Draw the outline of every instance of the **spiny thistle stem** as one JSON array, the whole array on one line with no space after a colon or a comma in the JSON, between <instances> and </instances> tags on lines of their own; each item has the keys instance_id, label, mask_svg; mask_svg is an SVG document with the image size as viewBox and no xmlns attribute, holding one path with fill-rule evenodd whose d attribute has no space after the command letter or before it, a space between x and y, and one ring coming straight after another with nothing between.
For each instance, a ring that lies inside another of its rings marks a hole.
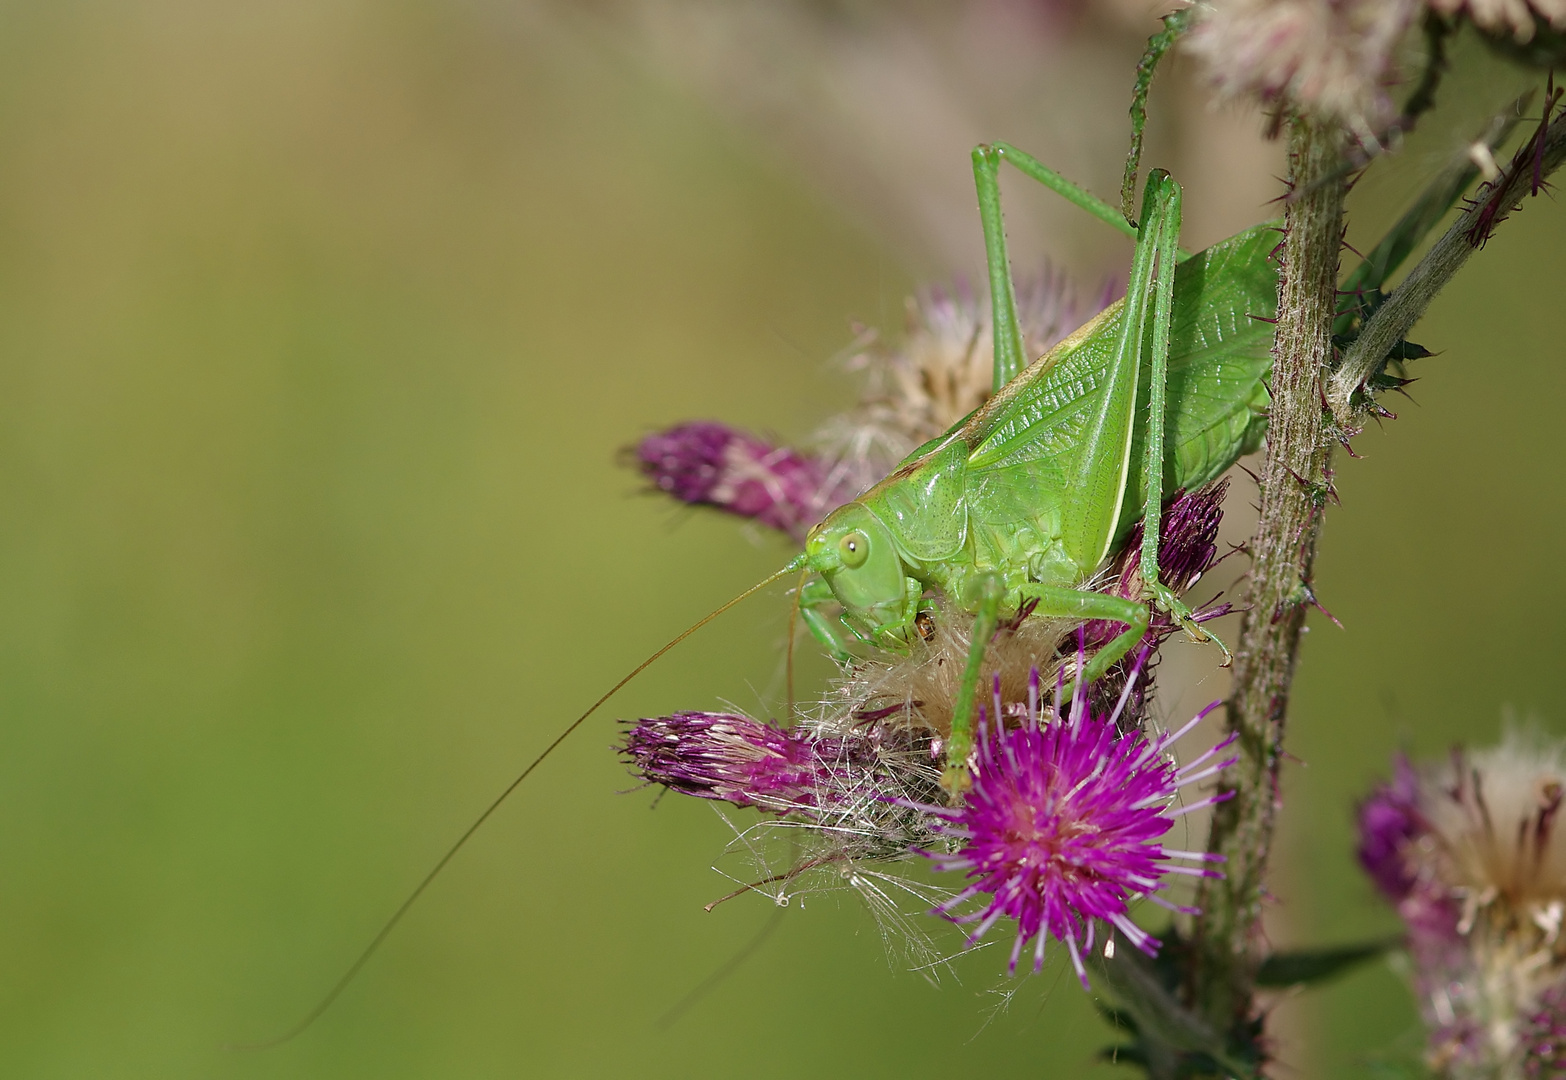
<instances>
[{"instance_id":1,"label":"spiny thistle stem","mask_svg":"<svg viewBox=\"0 0 1566 1080\"><path fill-rule=\"evenodd\" d=\"M1323 371L1333 358L1332 331L1345 184L1336 174L1342 150L1339 126L1329 122L1294 118L1289 127L1292 190L1303 194L1287 203L1266 457L1261 480L1261 518L1251 546L1252 570L1227 710L1229 729L1238 735L1238 762L1223 774L1221 786L1235 796L1215 809L1208 849L1227 861L1226 878L1203 881L1195 930L1196 957L1188 990L1192 1006L1219 1030L1240 1033L1250 1016L1255 973L1262 959L1260 934L1262 880L1274 828L1284 721L1305 612L1313 598L1309 586L1322 508L1330 489L1330 446L1321 400Z\"/></svg>"},{"instance_id":2,"label":"spiny thistle stem","mask_svg":"<svg viewBox=\"0 0 1566 1080\"><path fill-rule=\"evenodd\" d=\"M1525 197L1543 189L1544 182L1566 159L1566 111L1538 129L1498 178L1482 187L1471 205L1443 235L1370 320L1330 379L1327 399L1338 424L1350 435L1356 426L1356 397L1374 370L1425 311L1432 299ZM1545 100L1546 119L1556 102L1553 97Z\"/></svg>"}]
</instances>

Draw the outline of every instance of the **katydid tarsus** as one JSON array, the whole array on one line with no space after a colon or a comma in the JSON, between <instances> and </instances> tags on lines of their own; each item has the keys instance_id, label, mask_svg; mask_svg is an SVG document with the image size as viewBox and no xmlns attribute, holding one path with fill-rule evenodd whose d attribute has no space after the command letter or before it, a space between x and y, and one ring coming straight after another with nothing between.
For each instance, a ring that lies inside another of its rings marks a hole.
<instances>
[{"instance_id":1,"label":"katydid tarsus","mask_svg":"<svg viewBox=\"0 0 1566 1080\"><path fill-rule=\"evenodd\" d=\"M437 876L492 814L552 752L630 680L710 620L789 574L815 573L796 599L810 632L837 658L852 661L824 607L840 605L839 625L872 647L896 652L908 647L920 613L944 605L960 607L976 618L971 649L946 745L945 785L958 798L967 784L976 684L998 619L1033 601L1038 614L1119 622L1127 628L1088 660L1079 678L1094 679L1143 638L1155 604L1200 637L1188 611L1160 580L1156 550L1164 498L1212 480L1261 443L1266 427L1277 273L1271 260L1277 225L1261 224L1191 256L1179 250L1181 190L1167 172L1153 171L1146 183L1139 225L1020 151L999 143L976 148L973 160L993 301L994 397L949 431L916 450L890 476L827 516L790 563L676 636L626 675L558 734L452 844L319 1003L272 1046L302 1032L334 1002ZM997 172L1004 161L1137 240L1126 296L1026 367L1002 223ZM1473 178L1467 166L1437 180L1414 213L1402 219L1350 280L1373 300L1381 284ZM1086 588L1101 564L1140 519L1145 523L1139 561L1145 596L1137 601Z\"/></svg>"}]
</instances>

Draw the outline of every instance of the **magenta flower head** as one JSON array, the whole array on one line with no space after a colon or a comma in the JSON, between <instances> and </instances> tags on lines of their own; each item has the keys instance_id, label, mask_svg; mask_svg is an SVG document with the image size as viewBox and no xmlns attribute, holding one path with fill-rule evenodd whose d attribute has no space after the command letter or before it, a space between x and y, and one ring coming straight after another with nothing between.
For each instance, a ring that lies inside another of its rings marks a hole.
<instances>
[{"instance_id":1,"label":"magenta flower head","mask_svg":"<svg viewBox=\"0 0 1566 1080\"><path fill-rule=\"evenodd\" d=\"M645 437L633 451L638 465L657 488L686 503L711 506L752 519L802 540L806 531L831 508L829 496L823 489L824 469L814 460L786 447L777 446L717 422L689 422Z\"/></svg>"},{"instance_id":2,"label":"magenta flower head","mask_svg":"<svg viewBox=\"0 0 1566 1080\"><path fill-rule=\"evenodd\" d=\"M1017 927L1008 969L1014 973L1024 946L1034 941L1034 972L1042 969L1046 934L1065 943L1083 987L1089 986L1081 952L1092 947L1095 923L1104 922L1146 953L1155 956L1159 943L1128 918L1128 902L1140 896L1173 910L1191 912L1158 896L1169 873L1216 878L1216 870L1173 864L1178 860L1221 862L1221 856L1172 850L1160 841L1180 816L1230 797L1228 791L1175 808L1178 791L1231 765L1237 758L1206 764L1233 744L1234 735L1180 768L1166 751L1218 705L1213 704L1179 730L1150 739L1135 726L1123 733L1116 728L1140 670L1133 672L1114 710L1095 716L1080 685L1068 714L1041 722L1036 671L1022 727L997 731L985 722L976 755L973 786L961 807L931 811L945 817L944 834L964 841L956 853L930 855L940 869L964 872L972 884L936 911L959 923L976 923L968 939L974 944L1001 918L1015 918ZM956 916L954 910L986 894L989 898L976 910Z\"/></svg>"}]
</instances>

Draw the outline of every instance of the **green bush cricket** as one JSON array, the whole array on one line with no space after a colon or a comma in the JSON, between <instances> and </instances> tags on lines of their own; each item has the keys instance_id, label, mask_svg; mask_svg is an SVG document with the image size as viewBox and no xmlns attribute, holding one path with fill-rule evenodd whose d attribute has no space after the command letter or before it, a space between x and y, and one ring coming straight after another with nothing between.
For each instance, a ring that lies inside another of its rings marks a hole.
<instances>
[{"instance_id":1,"label":"green bush cricket","mask_svg":"<svg viewBox=\"0 0 1566 1080\"><path fill-rule=\"evenodd\" d=\"M943 435L918 448L887 478L830 515L807 536L806 551L785 569L807 568L820 578L800 591L801 612L812 633L841 661L850 656L819 606L836 601L841 624L860 640L893 652L906 647L932 593L976 616L975 627L947 741L944 785L955 795L967 788L975 696L986 650L1000 619L1033 601L1038 615L1119 622L1127 628L1094 654L1078 677L1093 681L1144 638L1153 604L1175 617L1193 637L1212 640L1158 575L1159 522L1166 496L1202 485L1260 446L1266 431L1278 273L1271 257L1280 226L1269 221L1189 256L1178 250L1182 191L1168 173L1154 169L1145 186L1140 226L1016 148L998 142L972 152L991 286L994 352L993 398ZM1126 296L1024 369L996 175L1003 160L1137 240ZM1333 329L1346 342L1382 297L1380 286L1471 182L1477 170L1463 163L1439 176L1348 279L1347 300ZM1140 518L1144 524L1140 554L1141 602L1092 591L1085 586ZM1390 357L1423 356L1423 350L1399 341ZM1402 383L1378 370L1368 392Z\"/></svg>"},{"instance_id":2,"label":"green bush cricket","mask_svg":"<svg viewBox=\"0 0 1566 1080\"><path fill-rule=\"evenodd\" d=\"M838 656L846 651L816 606L834 597L852 634L881 648L905 647L931 592L975 615L976 624L947 747L946 787L956 793L967 787L974 698L984 655L999 619L1033 600L1039 615L1120 622L1126 630L1093 656L1083 675L1095 678L1144 638L1152 601L1201 635L1183 605L1157 578L1158 521L1165 493L1206 483L1259 445L1265 426L1277 277L1267 255L1274 244L1269 225L1248 230L1176 265L1182 192L1167 172L1149 175L1127 295L1020 373L1021 347L999 206L997 168L1006 159L1109 220L1121 215L1008 145L978 147L973 157L989 262L994 330L994 397L951 431L915 451L893 474L816 526L798 563L819 574L823 584L801 597L808 626ZM1141 555L1144 603L1098 593L1083 587L1139 517L1147 521Z\"/></svg>"}]
</instances>

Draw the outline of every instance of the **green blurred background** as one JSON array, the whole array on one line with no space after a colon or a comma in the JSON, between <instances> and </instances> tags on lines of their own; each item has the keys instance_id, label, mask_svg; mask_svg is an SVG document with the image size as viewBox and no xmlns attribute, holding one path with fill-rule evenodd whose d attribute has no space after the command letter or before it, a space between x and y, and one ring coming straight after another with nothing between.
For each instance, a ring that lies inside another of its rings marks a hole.
<instances>
[{"instance_id":1,"label":"green blurred background","mask_svg":"<svg viewBox=\"0 0 1566 1080\"><path fill-rule=\"evenodd\" d=\"M323 991L450 841L562 724L658 643L779 564L784 547L641 495L615 452L653 426L705 415L799 438L852 396L832 364L855 318L893 329L918 278L957 270L950 248L856 208L852 192L682 80L625 11L453 2L220 5L171 0L137 5L68 3L0 7L0 1074L30 1077L290 1077L1126 1075L1091 1058L1107 1037L1085 996L1054 967L1002 1006L996 955L965 956L940 987L908 972L852 898L797 904L729 980L667 1024L661 1018L765 928L774 910L756 896L702 912L728 883L708 869L729 834L707 807L636 791L610 749L614 717L764 701L775 690L782 603L757 599L656 666L556 756L481 833L337 1006L295 1043L256 1055L221 1048L283 1030ZM1400 420L1358 441L1325 532L1317 590L1347 630L1313 619L1298 686L1274 914L1280 941L1343 941L1393 926L1352 864L1351 806L1401 744L1422 755L1497 733L1507 702L1560 731L1562 421L1561 209L1542 199L1501 232L1415 335L1436 351ZM1280 1075L1371 1075L1384 1047L1418 1050L1417 1017L1395 972L1376 966L1280 1009ZM1038 110L1080 177L1109 192L1120 154L1123 97L1108 101L1101 137L1085 104L1008 94L943 127L956 147L1013 134L1006 117ZM1493 85L1428 126L1400 160L1356 191L1354 239L1364 242L1494 100ZM1156 119L1155 143L1192 175L1267 171L1201 147L1210 126L1256 123L1187 110ZM1049 32L1085 35L1094 69L1119 96L1144 28L1071 8ZM1049 250L1095 285L1125 250L1073 230ZM942 148L943 182L966 184L966 155ZM1259 197L1233 205L1233 228L1264 216ZM848 23L843 56L880 24Z\"/></svg>"}]
</instances>

